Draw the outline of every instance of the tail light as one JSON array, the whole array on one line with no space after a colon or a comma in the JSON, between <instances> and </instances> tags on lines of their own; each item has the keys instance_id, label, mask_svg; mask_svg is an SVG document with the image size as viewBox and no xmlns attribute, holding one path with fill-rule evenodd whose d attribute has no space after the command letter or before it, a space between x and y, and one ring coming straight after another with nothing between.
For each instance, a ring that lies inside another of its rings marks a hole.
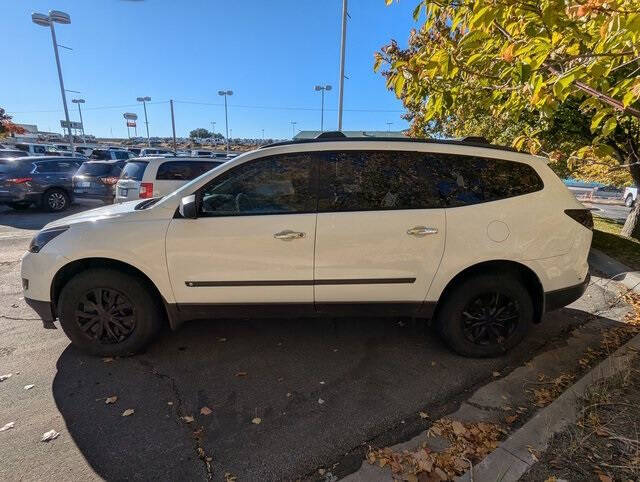
<instances>
[{"instance_id":1,"label":"tail light","mask_svg":"<svg viewBox=\"0 0 640 482\"><path fill-rule=\"evenodd\" d=\"M119 179L120 178L116 177L111 176L109 177L103 177L99 178L102 183L106 185L113 185L117 183Z\"/></svg>"},{"instance_id":2,"label":"tail light","mask_svg":"<svg viewBox=\"0 0 640 482\"><path fill-rule=\"evenodd\" d=\"M19 178L13 178L7 179L7 181L16 184L23 184L32 181L32 178L28 177L21 177Z\"/></svg>"},{"instance_id":3,"label":"tail light","mask_svg":"<svg viewBox=\"0 0 640 482\"><path fill-rule=\"evenodd\" d=\"M153 183L144 183L144 182L140 184L139 193L139 197L142 198L151 198L153 193Z\"/></svg>"},{"instance_id":4,"label":"tail light","mask_svg":"<svg viewBox=\"0 0 640 482\"><path fill-rule=\"evenodd\" d=\"M588 209L568 209L563 212L570 217L587 228L592 230L594 225L593 222L593 217L591 211Z\"/></svg>"}]
</instances>

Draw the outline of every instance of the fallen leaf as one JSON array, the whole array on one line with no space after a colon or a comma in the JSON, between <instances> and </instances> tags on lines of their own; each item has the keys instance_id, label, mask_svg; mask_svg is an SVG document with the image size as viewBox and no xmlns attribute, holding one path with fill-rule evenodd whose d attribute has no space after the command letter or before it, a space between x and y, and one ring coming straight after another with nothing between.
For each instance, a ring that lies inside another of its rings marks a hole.
<instances>
[{"instance_id":1,"label":"fallen leaf","mask_svg":"<svg viewBox=\"0 0 640 482\"><path fill-rule=\"evenodd\" d=\"M2 427L0 427L0 432L1 432L14 428L15 424L15 422L8 422Z\"/></svg>"},{"instance_id":2,"label":"fallen leaf","mask_svg":"<svg viewBox=\"0 0 640 482\"><path fill-rule=\"evenodd\" d=\"M289 391L286 395L286 397L290 398L292 395L291 391L290 393Z\"/></svg>"},{"instance_id":3,"label":"fallen leaf","mask_svg":"<svg viewBox=\"0 0 640 482\"><path fill-rule=\"evenodd\" d=\"M226 342L227 340L227 338L222 337L217 339L219 340L217 341L222 342Z\"/></svg>"},{"instance_id":4,"label":"fallen leaf","mask_svg":"<svg viewBox=\"0 0 640 482\"><path fill-rule=\"evenodd\" d=\"M0 382L1 382L11 377L12 375L12 373L7 373L9 374L1 375L0 376Z\"/></svg>"},{"instance_id":5,"label":"fallen leaf","mask_svg":"<svg viewBox=\"0 0 640 482\"><path fill-rule=\"evenodd\" d=\"M212 412L212 411L209 407L205 406L201 408L200 411L201 414L207 416L211 414Z\"/></svg>"},{"instance_id":6,"label":"fallen leaf","mask_svg":"<svg viewBox=\"0 0 640 482\"><path fill-rule=\"evenodd\" d=\"M493 371L495 372L492 372L492 376L495 377L500 377L501 375L501 373L497 371Z\"/></svg>"},{"instance_id":7,"label":"fallen leaf","mask_svg":"<svg viewBox=\"0 0 640 482\"><path fill-rule=\"evenodd\" d=\"M601 482L612 482L613 479L607 475L606 475L602 473L598 473L599 478Z\"/></svg>"},{"instance_id":8,"label":"fallen leaf","mask_svg":"<svg viewBox=\"0 0 640 482\"><path fill-rule=\"evenodd\" d=\"M102 359L103 362L108 363L114 361L114 358L110 357L106 357Z\"/></svg>"},{"instance_id":9,"label":"fallen leaf","mask_svg":"<svg viewBox=\"0 0 640 482\"><path fill-rule=\"evenodd\" d=\"M318 404L323 404L326 402L321 398L318 399Z\"/></svg>"},{"instance_id":10,"label":"fallen leaf","mask_svg":"<svg viewBox=\"0 0 640 482\"><path fill-rule=\"evenodd\" d=\"M235 482L237 478L237 477L227 472L226 474L225 472L225 482Z\"/></svg>"},{"instance_id":11,"label":"fallen leaf","mask_svg":"<svg viewBox=\"0 0 640 482\"><path fill-rule=\"evenodd\" d=\"M319 468L318 471L319 475L324 475L326 471L324 468Z\"/></svg>"},{"instance_id":12,"label":"fallen leaf","mask_svg":"<svg viewBox=\"0 0 640 482\"><path fill-rule=\"evenodd\" d=\"M252 423L258 425L256 424L260 424L262 420L260 419L262 418L256 417L252 419Z\"/></svg>"},{"instance_id":13,"label":"fallen leaf","mask_svg":"<svg viewBox=\"0 0 640 482\"><path fill-rule=\"evenodd\" d=\"M43 442L47 442L55 439L59 436L58 432L52 429L51 431L45 432L42 436L41 441Z\"/></svg>"},{"instance_id":14,"label":"fallen leaf","mask_svg":"<svg viewBox=\"0 0 640 482\"><path fill-rule=\"evenodd\" d=\"M436 362L435 361L431 361L431 366L436 366Z\"/></svg>"},{"instance_id":15,"label":"fallen leaf","mask_svg":"<svg viewBox=\"0 0 640 482\"><path fill-rule=\"evenodd\" d=\"M505 421L509 424L511 424L515 422L518 418L518 416L516 415L512 415L510 416L505 416Z\"/></svg>"},{"instance_id":16,"label":"fallen leaf","mask_svg":"<svg viewBox=\"0 0 640 482\"><path fill-rule=\"evenodd\" d=\"M192 416L186 415L180 418L186 423L191 423L195 420L194 419Z\"/></svg>"},{"instance_id":17,"label":"fallen leaf","mask_svg":"<svg viewBox=\"0 0 640 482\"><path fill-rule=\"evenodd\" d=\"M323 385L325 384L325 381L320 381L320 384Z\"/></svg>"},{"instance_id":18,"label":"fallen leaf","mask_svg":"<svg viewBox=\"0 0 640 482\"><path fill-rule=\"evenodd\" d=\"M34 386L34 384L29 384L24 386L24 390L29 390L33 388Z\"/></svg>"},{"instance_id":19,"label":"fallen leaf","mask_svg":"<svg viewBox=\"0 0 640 482\"><path fill-rule=\"evenodd\" d=\"M105 404L112 404L116 402L118 398L118 397L114 395L115 396L107 397L105 400Z\"/></svg>"},{"instance_id":20,"label":"fallen leaf","mask_svg":"<svg viewBox=\"0 0 640 482\"><path fill-rule=\"evenodd\" d=\"M248 373L243 371L239 372L237 372L235 376L238 377L244 377L248 375Z\"/></svg>"},{"instance_id":21,"label":"fallen leaf","mask_svg":"<svg viewBox=\"0 0 640 482\"><path fill-rule=\"evenodd\" d=\"M419 413L420 418L425 419L429 418L429 415L425 412L422 411L420 412Z\"/></svg>"},{"instance_id":22,"label":"fallen leaf","mask_svg":"<svg viewBox=\"0 0 640 482\"><path fill-rule=\"evenodd\" d=\"M174 403L170 401L166 403L168 404L166 405L172 406L173 404Z\"/></svg>"},{"instance_id":23,"label":"fallen leaf","mask_svg":"<svg viewBox=\"0 0 640 482\"><path fill-rule=\"evenodd\" d=\"M334 348L333 351L334 352L338 352L338 349Z\"/></svg>"},{"instance_id":24,"label":"fallen leaf","mask_svg":"<svg viewBox=\"0 0 640 482\"><path fill-rule=\"evenodd\" d=\"M126 409L122 414L123 417L126 417L131 415L136 411L133 409Z\"/></svg>"},{"instance_id":25,"label":"fallen leaf","mask_svg":"<svg viewBox=\"0 0 640 482\"><path fill-rule=\"evenodd\" d=\"M467 430L461 422L457 421L452 421L451 426L453 430L456 435L461 435L466 434Z\"/></svg>"}]
</instances>

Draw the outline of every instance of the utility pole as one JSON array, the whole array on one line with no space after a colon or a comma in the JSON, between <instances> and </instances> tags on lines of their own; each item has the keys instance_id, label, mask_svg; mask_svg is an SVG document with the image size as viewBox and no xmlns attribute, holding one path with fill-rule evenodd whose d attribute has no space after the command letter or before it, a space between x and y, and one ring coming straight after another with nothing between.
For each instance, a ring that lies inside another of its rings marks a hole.
<instances>
[{"instance_id":1,"label":"utility pole","mask_svg":"<svg viewBox=\"0 0 640 482\"><path fill-rule=\"evenodd\" d=\"M347 0L343 0L342 24L341 41L340 70L339 96L338 119L338 131L342 131L343 104L345 67L345 51L346 43L347 21L348 12L347 7Z\"/></svg>"},{"instance_id":2,"label":"utility pole","mask_svg":"<svg viewBox=\"0 0 640 482\"><path fill-rule=\"evenodd\" d=\"M173 144L174 154L177 148L176 139L175 127L174 106L172 98L170 101L171 118L172 124L173 142Z\"/></svg>"},{"instance_id":3,"label":"utility pole","mask_svg":"<svg viewBox=\"0 0 640 482\"><path fill-rule=\"evenodd\" d=\"M226 138L226 150L227 156L228 158L230 148L229 143L229 137L228 118L228 114L227 97L231 95L233 95L233 91L229 90L225 91L222 90L217 93L219 94L217 95L224 96L225 106L225 116Z\"/></svg>"},{"instance_id":4,"label":"utility pole","mask_svg":"<svg viewBox=\"0 0 640 482\"><path fill-rule=\"evenodd\" d=\"M386 123L388 126L388 132L392 131L391 130L391 125L394 123L392 122L386 122Z\"/></svg>"},{"instance_id":5,"label":"utility pole","mask_svg":"<svg viewBox=\"0 0 640 482\"><path fill-rule=\"evenodd\" d=\"M294 136L295 138L295 132L296 128L295 127L297 123L297 121L291 121L292 129L292 140Z\"/></svg>"},{"instance_id":6,"label":"utility pole","mask_svg":"<svg viewBox=\"0 0 640 482\"><path fill-rule=\"evenodd\" d=\"M218 148L217 147L217 138L215 135L215 128L216 122L214 121L211 122L212 128L212 132L214 144L214 149Z\"/></svg>"}]
</instances>

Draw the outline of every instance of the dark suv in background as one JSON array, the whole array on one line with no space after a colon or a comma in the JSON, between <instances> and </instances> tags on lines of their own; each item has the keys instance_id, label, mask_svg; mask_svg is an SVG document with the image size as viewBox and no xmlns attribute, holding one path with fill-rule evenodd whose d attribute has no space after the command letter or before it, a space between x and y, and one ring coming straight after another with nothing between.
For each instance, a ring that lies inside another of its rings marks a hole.
<instances>
[{"instance_id":1,"label":"dark suv in background","mask_svg":"<svg viewBox=\"0 0 640 482\"><path fill-rule=\"evenodd\" d=\"M25 210L34 203L43 209L51 212L62 211L68 208L72 200L72 177L82 163L82 159L67 157L54 158L48 157L24 157L12 159L0 159L0 204L6 204L17 210Z\"/></svg>"},{"instance_id":2,"label":"dark suv in background","mask_svg":"<svg viewBox=\"0 0 640 482\"><path fill-rule=\"evenodd\" d=\"M78 198L100 200L109 204L113 203L115 194L115 185L118 181L122 170L126 162L125 160L106 160L102 161L90 160L83 164L73 177L73 195Z\"/></svg>"}]
</instances>

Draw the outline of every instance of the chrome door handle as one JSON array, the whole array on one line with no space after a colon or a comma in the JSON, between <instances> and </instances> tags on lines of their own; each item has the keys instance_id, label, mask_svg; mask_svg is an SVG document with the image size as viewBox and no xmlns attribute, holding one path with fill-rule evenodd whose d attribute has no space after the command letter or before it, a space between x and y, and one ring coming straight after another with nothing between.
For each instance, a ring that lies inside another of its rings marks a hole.
<instances>
[{"instance_id":1,"label":"chrome door handle","mask_svg":"<svg viewBox=\"0 0 640 482\"><path fill-rule=\"evenodd\" d=\"M417 226L407 230L407 234L413 236L423 236L432 234L436 234L438 233L438 229L433 227Z\"/></svg>"},{"instance_id":2,"label":"chrome door handle","mask_svg":"<svg viewBox=\"0 0 640 482\"><path fill-rule=\"evenodd\" d=\"M298 232L290 230L284 230L274 234L274 238L276 239L285 240L285 241L303 238L305 237L305 233L303 232Z\"/></svg>"}]
</instances>

